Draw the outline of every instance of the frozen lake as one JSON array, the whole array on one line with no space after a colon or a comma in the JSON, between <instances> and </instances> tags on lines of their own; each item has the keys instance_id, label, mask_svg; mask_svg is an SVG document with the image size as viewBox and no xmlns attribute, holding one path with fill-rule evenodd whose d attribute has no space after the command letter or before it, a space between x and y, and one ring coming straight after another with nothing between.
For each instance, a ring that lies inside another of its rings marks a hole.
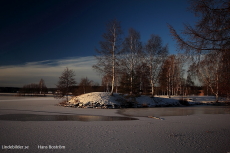
<instances>
[{"instance_id":1,"label":"frozen lake","mask_svg":"<svg viewBox=\"0 0 230 153\"><path fill-rule=\"evenodd\" d=\"M165 107L147 108L135 108L123 109L119 110L119 114L120 113L127 116L137 116L141 117L148 116L158 116L156 117L165 116L183 116L201 114L230 114L230 106L217 106L197 105L197 106L179 107Z\"/></svg>"},{"instance_id":2,"label":"frozen lake","mask_svg":"<svg viewBox=\"0 0 230 153\"><path fill-rule=\"evenodd\" d=\"M4 115L0 115L0 120L17 121L115 121L132 120L138 120L135 118L128 117L112 116L104 116L86 115L46 115L28 114L8 114Z\"/></svg>"},{"instance_id":3,"label":"frozen lake","mask_svg":"<svg viewBox=\"0 0 230 153\"><path fill-rule=\"evenodd\" d=\"M229 120L230 116L228 107L214 106L177 107L134 109L91 109L73 108L56 106L58 100L51 97L18 97L0 96L0 142L1 146L0 151L8 151L3 147L18 146L25 148L20 152L49 152L53 151L58 152L96 152L105 153L109 152L113 153L122 152L132 153L149 152L175 152L179 153L188 152L192 152L200 153L207 152L211 153L222 152L230 152L230 124ZM149 115L161 117L163 116L164 120L148 118ZM139 119L137 120L132 120L128 117ZM19 152L19 150L15 150L12 152ZM53 150L55 145L57 149ZM108 119L116 119L111 121Z\"/></svg>"},{"instance_id":4,"label":"frozen lake","mask_svg":"<svg viewBox=\"0 0 230 153\"><path fill-rule=\"evenodd\" d=\"M108 116L118 116L122 117L126 116L137 117L158 116L156 117L165 116L183 116L199 114L230 114L230 106L219 106L203 105L199 105L184 107L163 107L145 108L111 109L84 109L64 107L56 106L61 100L60 99L56 99L52 97L27 97L5 96L0 96L0 115L7 114L26 114L49 115L60 115L58 116L50 116L50 120L54 120L56 118L63 121L65 117L62 115L68 115L65 120L73 120L77 121L84 120L88 121L113 120L123 120L120 118L112 118L100 117L105 115ZM48 118L48 116L44 117L40 116L36 116L42 120L46 120L43 118ZM84 114L84 117L79 116ZM129 118L122 118L126 120ZM32 117L36 120L36 117Z\"/></svg>"}]
</instances>

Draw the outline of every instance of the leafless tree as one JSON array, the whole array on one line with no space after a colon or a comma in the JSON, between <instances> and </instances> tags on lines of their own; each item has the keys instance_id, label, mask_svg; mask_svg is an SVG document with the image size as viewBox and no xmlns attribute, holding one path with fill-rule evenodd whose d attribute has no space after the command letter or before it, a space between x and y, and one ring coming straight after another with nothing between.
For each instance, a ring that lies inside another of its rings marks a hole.
<instances>
[{"instance_id":1,"label":"leafless tree","mask_svg":"<svg viewBox=\"0 0 230 153\"><path fill-rule=\"evenodd\" d=\"M154 89L156 84L157 84L159 77L160 72L162 68L162 66L166 58L168 53L168 48L166 44L166 46L162 46L162 41L160 36L156 35L151 35L151 36L146 45L145 49L145 53L144 58L146 63L149 68L150 72L149 78L151 86L151 90L152 98L154 95Z\"/></svg>"},{"instance_id":2,"label":"leafless tree","mask_svg":"<svg viewBox=\"0 0 230 153\"><path fill-rule=\"evenodd\" d=\"M82 86L83 92L84 93L86 93L88 89L88 92L92 91L89 89L91 88L92 90L93 81L88 79L86 76L85 78L81 78L81 80L79 84L80 89Z\"/></svg>"},{"instance_id":3,"label":"leafless tree","mask_svg":"<svg viewBox=\"0 0 230 153\"><path fill-rule=\"evenodd\" d=\"M177 55L171 55L167 57L167 58L164 62L162 66L162 67L159 78L159 83L162 88L167 91L167 94L170 98L171 96L172 95L176 95L181 87L183 80L184 82L183 73L183 61L181 56Z\"/></svg>"},{"instance_id":4,"label":"leafless tree","mask_svg":"<svg viewBox=\"0 0 230 153\"><path fill-rule=\"evenodd\" d=\"M57 92L56 97L57 98L64 98L62 97L66 96L66 100L68 103L68 96L69 92L72 92L70 88L75 85L76 85L76 82L74 77L75 75L74 71L70 69L68 69L68 66L62 73L62 74L59 78L59 80L56 86L57 86L57 88L59 92Z\"/></svg>"},{"instance_id":5,"label":"leafless tree","mask_svg":"<svg viewBox=\"0 0 230 153\"><path fill-rule=\"evenodd\" d=\"M37 95L38 94L40 89L39 90L39 85L34 83L29 84L25 85L24 85L21 91L22 94L23 92L25 96L27 94L32 95Z\"/></svg>"},{"instance_id":6,"label":"leafless tree","mask_svg":"<svg viewBox=\"0 0 230 153\"><path fill-rule=\"evenodd\" d=\"M230 34L230 4L229 0L191 0L190 3L191 3L190 10L194 12L194 14L200 19L196 23L194 27L186 24L184 25L185 29L181 35L178 34L174 28L170 24L169 27L170 31L174 38L177 42L180 49L186 51L184 52L191 55L194 57L199 56L198 60L198 65L201 64L201 65L196 67L202 67L203 63L203 57L207 54L219 54L223 57L221 61L216 60L206 61L207 62L213 62L213 65L222 65L221 70L219 72L221 77L219 83L219 87L224 95L229 95L230 85L230 70L229 72L230 66L230 40L229 42ZM218 57L212 57L215 59L219 58ZM217 61L224 63L217 63Z\"/></svg>"},{"instance_id":7,"label":"leafless tree","mask_svg":"<svg viewBox=\"0 0 230 153\"><path fill-rule=\"evenodd\" d=\"M102 80L101 84L104 88L105 93L106 92L109 92L110 91L111 83L112 78L111 75L107 75L109 74L105 75L102 77Z\"/></svg>"},{"instance_id":8,"label":"leafless tree","mask_svg":"<svg viewBox=\"0 0 230 153\"><path fill-rule=\"evenodd\" d=\"M45 84L45 82L42 78L39 82L39 85L38 83L40 90L40 94L44 94L44 96L47 91L47 88Z\"/></svg>"},{"instance_id":9,"label":"leafless tree","mask_svg":"<svg viewBox=\"0 0 230 153\"><path fill-rule=\"evenodd\" d=\"M206 53L212 51L218 51L223 52L229 50L229 45L230 21L229 23L230 17L230 4L229 0L192 0L190 1L191 5L190 10L194 12L196 16L200 18L200 19L197 23L194 28L190 25L184 25L185 29L183 32L184 35L188 37L188 40L183 39L183 36L180 36L171 25L169 25L170 31L175 39L178 43L181 49L185 49L187 53L202 53L200 52Z\"/></svg>"},{"instance_id":10,"label":"leafless tree","mask_svg":"<svg viewBox=\"0 0 230 153\"><path fill-rule=\"evenodd\" d=\"M122 41L121 38L122 32L120 24L120 22L115 19L113 20L107 24L107 32L103 34L104 41L101 41L100 44L100 50L97 49L96 52L99 53L99 56L96 56L97 62L97 64L92 67L101 73L101 74L106 75L110 75L112 76L111 85L112 86L111 91L111 95L113 95L115 83L116 75L118 64L118 57L121 52L120 48L121 46Z\"/></svg>"},{"instance_id":11,"label":"leafless tree","mask_svg":"<svg viewBox=\"0 0 230 153\"><path fill-rule=\"evenodd\" d=\"M134 86L133 87L135 72L136 74L135 70L138 65L140 65L141 59L140 61L142 54L142 44L140 40L140 33L135 30L132 28L129 29L129 33L128 35L125 39L123 43L123 50L121 60L121 66L123 67L123 71L127 72L127 73L130 77L130 94L133 94Z\"/></svg>"},{"instance_id":12,"label":"leafless tree","mask_svg":"<svg viewBox=\"0 0 230 153\"><path fill-rule=\"evenodd\" d=\"M43 79L41 79L39 83L39 84L34 83L28 84L23 86L22 89L21 89L19 94L21 95L22 94L27 95L25 94L35 95L35 96L39 94L44 94L48 92L48 90Z\"/></svg>"},{"instance_id":13,"label":"leafless tree","mask_svg":"<svg viewBox=\"0 0 230 153\"><path fill-rule=\"evenodd\" d=\"M221 78L221 73L223 62L220 60L223 60L221 54L216 52L215 52L212 54L210 53L203 56L201 60L199 62L195 63L191 66L191 70L195 71L195 72L199 79L202 84L207 86L215 96L216 98L216 102L220 101L219 100L219 96L220 92L219 91Z\"/></svg>"},{"instance_id":14,"label":"leafless tree","mask_svg":"<svg viewBox=\"0 0 230 153\"><path fill-rule=\"evenodd\" d=\"M136 75L138 76L136 81L137 81L139 89L139 92L142 93L149 93L149 88L150 82L149 78L150 74L150 68L146 62L147 61L143 61L140 63L141 64L137 66L135 72L136 70Z\"/></svg>"}]
</instances>

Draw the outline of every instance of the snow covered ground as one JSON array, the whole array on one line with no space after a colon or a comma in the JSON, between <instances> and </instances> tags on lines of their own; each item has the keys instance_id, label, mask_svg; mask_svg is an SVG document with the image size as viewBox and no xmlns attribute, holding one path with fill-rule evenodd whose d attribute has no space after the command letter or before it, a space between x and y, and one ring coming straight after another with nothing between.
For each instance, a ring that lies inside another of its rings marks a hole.
<instances>
[{"instance_id":1,"label":"snow covered ground","mask_svg":"<svg viewBox=\"0 0 230 153\"><path fill-rule=\"evenodd\" d=\"M121 106L127 104L127 102L132 102L134 106L132 107L153 107L158 105L163 106L171 105L172 106L176 106L180 105L178 101L178 100L166 98L167 97L156 97L152 98L149 96L142 95L138 97L131 97L127 95L125 95L114 93L114 95L110 97L110 93L104 92L91 92L93 93L88 93L78 96L72 98L69 102L69 106L74 106L80 104L80 106L88 106L104 108L102 107L110 107L115 108L115 106Z\"/></svg>"},{"instance_id":2,"label":"snow covered ground","mask_svg":"<svg viewBox=\"0 0 230 153\"><path fill-rule=\"evenodd\" d=\"M201 96L187 95L189 96L184 96L183 98L188 100L188 101L196 103L194 102L205 103L215 102L216 98L215 100L215 96ZM174 96L170 97L173 99L177 99L177 100L182 98L182 96ZM223 98L219 98L219 102L224 102L224 99Z\"/></svg>"},{"instance_id":3,"label":"snow covered ground","mask_svg":"<svg viewBox=\"0 0 230 153\"><path fill-rule=\"evenodd\" d=\"M214 96L188 96L184 97L180 96L171 96L171 98L168 98L168 96L156 96L153 98L149 97L151 96L142 95L138 97L130 97L127 95L125 95L114 93L114 95L110 97L110 93L104 92L91 92L93 93L89 93L83 94L79 96L73 97L66 106L75 106L87 108L91 107L98 108L109 108L124 107L125 102L131 102L133 103L132 107L145 107L166 106L181 106L180 102L178 100L182 99L182 98L188 101L190 105L193 105L203 103L208 103L216 101Z\"/></svg>"},{"instance_id":4,"label":"snow covered ground","mask_svg":"<svg viewBox=\"0 0 230 153\"><path fill-rule=\"evenodd\" d=\"M99 104L100 106L105 105L117 105L124 100L125 100L124 97L118 94L114 94L114 96L110 96L108 92L94 92L85 94L75 97L73 97L70 101L69 100L70 104L74 104L74 105L79 103L85 105L92 106L93 104L95 105Z\"/></svg>"},{"instance_id":5,"label":"snow covered ground","mask_svg":"<svg viewBox=\"0 0 230 153\"><path fill-rule=\"evenodd\" d=\"M0 151L6 152L10 151L1 147L14 145L29 146L29 149L20 150L12 150L9 152L33 152L37 153L44 152L69 152L73 153L78 152L83 153L90 152L94 153L123 152L131 153L150 152L178 152L176 153L192 152L200 153L207 152L211 153L222 152L230 152L230 121L229 123L230 114L197 114L182 116L163 116L164 120L161 120L144 116L140 117L137 113L139 109L135 109L136 111L132 116L140 120L102 121L36 121L32 120L24 121L20 121L0 120L0 142L1 146ZM0 96L0 115L11 114L27 114L29 117L31 114L46 115L76 115L125 116L117 112L120 110L130 110L128 109L85 109L55 106L60 101L50 97L8 97ZM64 149L49 149L49 145L52 146L64 146ZM160 109L173 111L173 107L159 108ZM48 149L41 149L41 146L47 146ZM153 110L157 108L147 108L148 111ZM185 109L190 107L185 107Z\"/></svg>"}]
</instances>

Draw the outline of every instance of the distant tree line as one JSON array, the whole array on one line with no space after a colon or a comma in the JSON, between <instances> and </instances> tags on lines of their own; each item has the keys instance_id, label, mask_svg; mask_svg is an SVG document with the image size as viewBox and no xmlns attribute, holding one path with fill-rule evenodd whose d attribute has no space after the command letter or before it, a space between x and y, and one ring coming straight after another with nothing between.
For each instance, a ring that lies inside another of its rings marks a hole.
<instances>
[{"instance_id":1,"label":"distant tree line","mask_svg":"<svg viewBox=\"0 0 230 153\"><path fill-rule=\"evenodd\" d=\"M45 96L48 92L48 88L47 88L43 79L41 79L38 84L34 83L28 84L23 86L21 90L20 90L18 94L21 95L27 95L36 96L41 95Z\"/></svg>"},{"instance_id":2,"label":"distant tree line","mask_svg":"<svg viewBox=\"0 0 230 153\"><path fill-rule=\"evenodd\" d=\"M0 93L16 93L22 88L17 87L0 87Z\"/></svg>"}]
</instances>

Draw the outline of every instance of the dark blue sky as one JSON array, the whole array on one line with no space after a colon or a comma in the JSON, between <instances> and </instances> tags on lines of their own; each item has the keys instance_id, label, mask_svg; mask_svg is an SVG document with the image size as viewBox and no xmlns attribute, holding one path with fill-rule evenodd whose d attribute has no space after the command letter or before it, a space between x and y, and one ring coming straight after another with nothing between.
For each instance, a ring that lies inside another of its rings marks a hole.
<instances>
[{"instance_id":1,"label":"dark blue sky","mask_svg":"<svg viewBox=\"0 0 230 153\"><path fill-rule=\"evenodd\" d=\"M59 59L73 57L91 56L95 55L95 48L99 48L99 43L102 39L101 35L105 32L105 26L107 22L115 18L121 22L122 29L126 34L130 26L140 32L143 43L145 43L151 34L157 34L161 36L164 44L169 43L169 49L170 53L175 53L175 43L170 35L167 23L171 24L178 30L183 30L183 23L189 23L193 24L195 20L194 15L187 11L189 4L186 0L101 0L23 0L21 1L11 0L0 1L0 17L1 21L0 28L0 66L24 64L28 62Z\"/></svg>"},{"instance_id":2,"label":"dark blue sky","mask_svg":"<svg viewBox=\"0 0 230 153\"><path fill-rule=\"evenodd\" d=\"M176 53L176 45L171 36L166 23L170 24L179 32L183 30L183 23L189 23L193 25L196 20L193 14L188 11L189 4L187 0L0 0L0 86L22 87L23 85L31 83L38 83L41 78L45 80L47 87L54 87L63 70L67 67L74 70L76 75L75 78L78 83L82 77L87 77L95 82L101 83L101 76L96 73L91 67L97 62L93 56L96 55L95 48L99 48L99 42L103 40L102 35L106 30L106 23L115 18L121 22L121 26L124 32L125 37L129 28L133 28L140 32L142 41L145 44L152 34L157 34L161 36L164 44L169 43L169 50L171 54Z\"/></svg>"}]
</instances>

